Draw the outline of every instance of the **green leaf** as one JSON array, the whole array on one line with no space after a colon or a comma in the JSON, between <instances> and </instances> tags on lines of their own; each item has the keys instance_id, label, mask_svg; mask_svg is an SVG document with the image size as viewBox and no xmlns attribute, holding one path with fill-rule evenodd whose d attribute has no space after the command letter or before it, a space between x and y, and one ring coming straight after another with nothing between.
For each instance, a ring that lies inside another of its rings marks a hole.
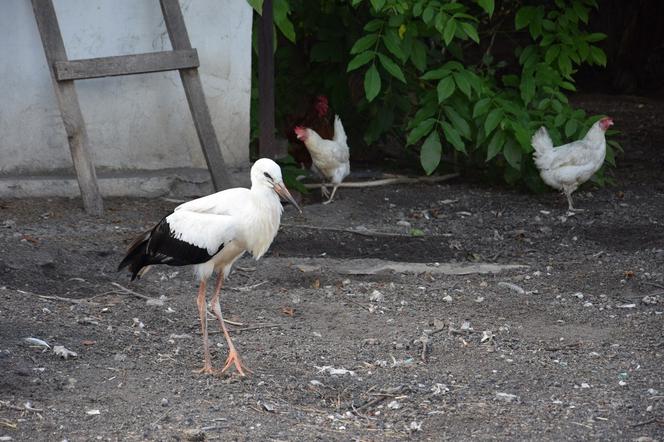
<instances>
[{"instance_id":1,"label":"green leaf","mask_svg":"<svg viewBox=\"0 0 664 442\"><path fill-rule=\"evenodd\" d=\"M477 2L482 9L491 17L493 14L495 8L495 4L494 0L477 0Z\"/></svg>"},{"instance_id":2,"label":"green leaf","mask_svg":"<svg viewBox=\"0 0 664 442\"><path fill-rule=\"evenodd\" d=\"M383 8L386 2L386 0L370 0L370 2L374 9L378 12L380 12Z\"/></svg>"},{"instance_id":3,"label":"green leaf","mask_svg":"<svg viewBox=\"0 0 664 442\"><path fill-rule=\"evenodd\" d=\"M450 106L445 106L444 109L446 115L449 119L455 129L466 139L471 140L471 130L469 125L467 121L455 110Z\"/></svg>"},{"instance_id":4,"label":"green leaf","mask_svg":"<svg viewBox=\"0 0 664 442\"><path fill-rule=\"evenodd\" d=\"M450 69L446 66L444 66L427 72L419 78L423 80L437 80L448 76L450 72Z\"/></svg>"},{"instance_id":5,"label":"green leaf","mask_svg":"<svg viewBox=\"0 0 664 442\"><path fill-rule=\"evenodd\" d=\"M526 105L530 103L530 101L534 98L535 94L535 87L536 89L535 81L532 75L526 74L522 76L521 86L520 84L521 97Z\"/></svg>"},{"instance_id":6,"label":"green leaf","mask_svg":"<svg viewBox=\"0 0 664 442\"><path fill-rule=\"evenodd\" d=\"M487 137L498 125L505 115L501 109L493 109L487 116L484 125L485 133Z\"/></svg>"},{"instance_id":7,"label":"green leaf","mask_svg":"<svg viewBox=\"0 0 664 442\"><path fill-rule=\"evenodd\" d=\"M487 148L487 155L486 160L487 162L494 158L502 149L502 148L505 143L505 131L496 131L491 139Z\"/></svg>"},{"instance_id":8,"label":"green leaf","mask_svg":"<svg viewBox=\"0 0 664 442\"><path fill-rule=\"evenodd\" d=\"M592 33L586 36L585 35L584 40L590 43L597 42L603 40L607 38L607 35L602 33Z\"/></svg>"},{"instance_id":9,"label":"green leaf","mask_svg":"<svg viewBox=\"0 0 664 442\"><path fill-rule=\"evenodd\" d=\"M473 118L477 118L478 117L486 114L488 110L491 103L491 99L489 98L484 98L477 101L473 109Z\"/></svg>"},{"instance_id":10,"label":"green leaf","mask_svg":"<svg viewBox=\"0 0 664 442\"><path fill-rule=\"evenodd\" d=\"M260 15L262 15L263 0L247 0L247 1L252 8Z\"/></svg>"},{"instance_id":11,"label":"green leaf","mask_svg":"<svg viewBox=\"0 0 664 442\"><path fill-rule=\"evenodd\" d=\"M458 72L453 74L454 79L457 86L469 99L471 95L471 87L470 83L468 79L467 71Z\"/></svg>"},{"instance_id":12,"label":"green leaf","mask_svg":"<svg viewBox=\"0 0 664 442\"><path fill-rule=\"evenodd\" d=\"M397 35L396 31L392 30L383 35L383 42L386 48L396 57L402 62L405 62L408 57L404 51L401 46L401 40Z\"/></svg>"},{"instance_id":13,"label":"green leaf","mask_svg":"<svg viewBox=\"0 0 664 442\"><path fill-rule=\"evenodd\" d=\"M364 36L357 40L351 49L349 54L356 54L365 51L371 47L375 44L378 38L378 34L369 34Z\"/></svg>"},{"instance_id":14,"label":"green leaf","mask_svg":"<svg viewBox=\"0 0 664 442\"><path fill-rule=\"evenodd\" d=\"M460 22L461 28L470 39L479 44L480 41L478 33L476 27L472 24L468 22Z\"/></svg>"},{"instance_id":15,"label":"green leaf","mask_svg":"<svg viewBox=\"0 0 664 442\"><path fill-rule=\"evenodd\" d=\"M421 237L425 235L425 233L422 229L416 228L411 228L410 231L410 235L414 237Z\"/></svg>"},{"instance_id":16,"label":"green leaf","mask_svg":"<svg viewBox=\"0 0 664 442\"><path fill-rule=\"evenodd\" d=\"M607 60L606 55L603 50L595 46L591 46L590 49L590 57L593 62L598 65L602 66L606 66L606 64Z\"/></svg>"},{"instance_id":17,"label":"green leaf","mask_svg":"<svg viewBox=\"0 0 664 442\"><path fill-rule=\"evenodd\" d=\"M438 102L441 103L448 98L453 94L455 90L455 86L453 78L449 76L444 78L438 83L437 90L438 98Z\"/></svg>"},{"instance_id":18,"label":"green leaf","mask_svg":"<svg viewBox=\"0 0 664 442\"><path fill-rule=\"evenodd\" d=\"M364 86L366 98L370 103L377 96L380 91L381 87L381 80L377 69L374 63L367 71L364 78Z\"/></svg>"},{"instance_id":19,"label":"green leaf","mask_svg":"<svg viewBox=\"0 0 664 442\"><path fill-rule=\"evenodd\" d=\"M527 26L531 21L534 15L534 8L528 6L524 6L519 9L516 14L515 19L515 30L519 30Z\"/></svg>"},{"instance_id":20,"label":"green leaf","mask_svg":"<svg viewBox=\"0 0 664 442\"><path fill-rule=\"evenodd\" d=\"M436 121L434 118L430 118L423 121L416 127L410 132L407 138L407 145L411 145L417 142L424 136L428 134L433 128Z\"/></svg>"},{"instance_id":21,"label":"green leaf","mask_svg":"<svg viewBox=\"0 0 664 442\"><path fill-rule=\"evenodd\" d=\"M427 175L430 175L437 167L439 165L442 153L442 147L438 133L435 129L427 138L423 144L420 153L420 162Z\"/></svg>"},{"instance_id":22,"label":"green leaf","mask_svg":"<svg viewBox=\"0 0 664 442\"><path fill-rule=\"evenodd\" d=\"M404 83L406 83L406 80L402 71L400 67L390 58L382 53L377 53L382 66L393 76L398 79Z\"/></svg>"},{"instance_id":23,"label":"green leaf","mask_svg":"<svg viewBox=\"0 0 664 442\"><path fill-rule=\"evenodd\" d=\"M353 7L357 6L360 2L361 3L362 0L352 0L352 3L351 3Z\"/></svg>"},{"instance_id":24,"label":"green leaf","mask_svg":"<svg viewBox=\"0 0 664 442\"><path fill-rule=\"evenodd\" d=\"M576 120L572 119L569 119L565 125L564 131L566 136L570 137L575 134L578 128L578 124Z\"/></svg>"},{"instance_id":25,"label":"green leaf","mask_svg":"<svg viewBox=\"0 0 664 442\"><path fill-rule=\"evenodd\" d=\"M356 56L348 63L347 72L350 72L366 64L375 58L375 51L366 51L361 53Z\"/></svg>"},{"instance_id":26,"label":"green leaf","mask_svg":"<svg viewBox=\"0 0 664 442\"><path fill-rule=\"evenodd\" d=\"M452 126L448 122L443 122L442 125L443 129L443 133L448 142L449 142L454 146L455 150L466 153L465 145L460 136L459 132Z\"/></svg>"},{"instance_id":27,"label":"green leaf","mask_svg":"<svg viewBox=\"0 0 664 442\"><path fill-rule=\"evenodd\" d=\"M414 40L410 56L412 62L419 71L422 72L426 69L426 65L427 49L426 45L418 39Z\"/></svg>"},{"instance_id":28,"label":"green leaf","mask_svg":"<svg viewBox=\"0 0 664 442\"><path fill-rule=\"evenodd\" d=\"M294 27L288 16L290 12L290 5L288 0L275 0L273 6L274 22L285 37L290 41L294 43L296 38Z\"/></svg>"},{"instance_id":29,"label":"green leaf","mask_svg":"<svg viewBox=\"0 0 664 442\"><path fill-rule=\"evenodd\" d=\"M368 32L375 32L379 30L384 24L383 20L379 19L373 19L366 24L363 29Z\"/></svg>"},{"instance_id":30,"label":"green leaf","mask_svg":"<svg viewBox=\"0 0 664 442\"><path fill-rule=\"evenodd\" d=\"M560 45L551 45L547 51L546 51L544 59L545 63L550 65L558 56L560 53L561 48Z\"/></svg>"},{"instance_id":31,"label":"green leaf","mask_svg":"<svg viewBox=\"0 0 664 442\"><path fill-rule=\"evenodd\" d=\"M423 20L425 24L430 25L430 24L434 17L435 12L434 8L430 5L424 9L422 16L422 20Z\"/></svg>"},{"instance_id":32,"label":"green leaf","mask_svg":"<svg viewBox=\"0 0 664 442\"><path fill-rule=\"evenodd\" d=\"M449 46L453 38L456 31L457 25L457 21L453 19L449 19L451 20L448 20L445 26L443 33L443 39L445 43L446 46Z\"/></svg>"},{"instance_id":33,"label":"green leaf","mask_svg":"<svg viewBox=\"0 0 664 442\"><path fill-rule=\"evenodd\" d=\"M510 166L517 170L521 170L521 166L522 152L519 146L513 140L509 140L505 145L502 152L504 157Z\"/></svg>"}]
</instances>

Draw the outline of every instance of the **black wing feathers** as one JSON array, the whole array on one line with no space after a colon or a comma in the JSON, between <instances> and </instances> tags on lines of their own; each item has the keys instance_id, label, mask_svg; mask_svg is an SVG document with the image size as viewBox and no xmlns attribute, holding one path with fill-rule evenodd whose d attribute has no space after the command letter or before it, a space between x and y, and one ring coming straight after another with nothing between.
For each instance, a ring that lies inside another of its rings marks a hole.
<instances>
[{"instance_id":1,"label":"black wing feathers","mask_svg":"<svg viewBox=\"0 0 664 442\"><path fill-rule=\"evenodd\" d=\"M204 263L212 258L207 249L199 247L174 237L167 219L163 218L152 230L144 233L138 237L130 244L127 254L120 264L118 270L128 266L134 280L142 268L150 265L163 264L174 266L180 266ZM216 255L223 247L223 243L215 253Z\"/></svg>"}]
</instances>

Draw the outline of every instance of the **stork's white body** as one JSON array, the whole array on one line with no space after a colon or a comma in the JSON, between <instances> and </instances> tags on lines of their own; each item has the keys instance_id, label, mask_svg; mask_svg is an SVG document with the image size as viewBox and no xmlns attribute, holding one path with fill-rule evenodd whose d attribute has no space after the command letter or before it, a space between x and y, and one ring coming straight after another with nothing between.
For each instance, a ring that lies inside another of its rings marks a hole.
<instances>
[{"instance_id":1,"label":"stork's white body","mask_svg":"<svg viewBox=\"0 0 664 442\"><path fill-rule=\"evenodd\" d=\"M235 261L248 250L257 260L265 254L277 233L283 209L278 194L297 205L288 191L284 186L280 168L273 160L259 159L251 169L252 189L236 188L226 190L182 204L150 230L134 240L118 269L129 267L133 280L151 265L192 266L200 282L197 302L203 338L204 362L202 373L213 373L207 335L206 283L214 271L218 274L215 292L211 302L213 311L226 338L229 348L229 355L222 373L233 364L242 376L246 368L242 364L223 321L219 300L221 288Z\"/></svg>"},{"instance_id":2,"label":"stork's white body","mask_svg":"<svg viewBox=\"0 0 664 442\"><path fill-rule=\"evenodd\" d=\"M233 188L179 205L166 219L174 237L192 245L206 249L212 257L209 261L193 266L193 270L200 280L209 278L215 271L224 273L224 277L228 276L234 262L247 251L256 259L262 257L268 249L277 233L283 209L277 194L270 189L256 188L249 189L241 188Z\"/></svg>"}]
</instances>

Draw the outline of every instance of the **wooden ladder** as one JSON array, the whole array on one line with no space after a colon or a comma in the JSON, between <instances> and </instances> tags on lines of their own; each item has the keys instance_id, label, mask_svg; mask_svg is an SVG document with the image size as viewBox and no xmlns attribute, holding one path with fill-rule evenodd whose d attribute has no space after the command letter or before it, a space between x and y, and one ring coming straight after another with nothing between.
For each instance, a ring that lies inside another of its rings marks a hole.
<instances>
[{"instance_id":1,"label":"wooden ladder","mask_svg":"<svg viewBox=\"0 0 664 442\"><path fill-rule=\"evenodd\" d=\"M66 132L85 210L90 214L99 215L103 214L103 204L94 167L90 157L89 142L75 87L74 80L178 70L180 75L201 146L211 175L213 186L217 190L231 186L231 180L227 171L213 126L197 69L200 65L197 52L191 45L178 0L160 0L161 9L173 50L150 53L76 60L68 60L52 0L32 0L33 9Z\"/></svg>"}]
</instances>

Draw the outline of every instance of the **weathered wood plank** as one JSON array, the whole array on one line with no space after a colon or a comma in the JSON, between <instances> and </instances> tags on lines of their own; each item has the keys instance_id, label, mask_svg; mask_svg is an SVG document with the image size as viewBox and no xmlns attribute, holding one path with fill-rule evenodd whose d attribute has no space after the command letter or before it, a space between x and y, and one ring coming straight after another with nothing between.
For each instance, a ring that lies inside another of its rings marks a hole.
<instances>
[{"instance_id":1,"label":"weathered wood plank","mask_svg":"<svg viewBox=\"0 0 664 442\"><path fill-rule=\"evenodd\" d=\"M95 170L90 156L88 138L75 87L73 81L57 81L54 65L56 61L66 61L67 57L55 11L51 0L32 0L33 9L52 80L54 85L54 89L69 142L73 163L76 172L85 210L90 214L99 215L103 214L103 203L99 189Z\"/></svg>"},{"instance_id":2,"label":"weathered wood plank","mask_svg":"<svg viewBox=\"0 0 664 442\"><path fill-rule=\"evenodd\" d=\"M179 71L195 126L212 179L213 184L216 190L232 187L232 181L226 167L211 119L209 109L206 102L199 74L196 68L180 69ZM174 50L192 49L178 0L159 0L171 43Z\"/></svg>"},{"instance_id":3,"label":"weathered wood plank","mask_svg":"<svg viewBox=\"0 0 664 442\"><path fill-rule=\"evenodd\" d=\"M55 68L56 76L59 81L68 80L75 80L114 76L130 75L199 67L198 55L196 49L183 49L179 50L137 54L66 61L55 61Z\"/></svg>"},{"instance_id":4,"label":"weathered wood plank","mask_svg":"<svg viewBox=\"0 0 664 442\"><path fill-rule=\"evenodd\" d=\"M259 157L275 158L286 155L286 152L280 152L275 141L275 91L273 43L273 4L272 0L264 0L263 5L258 38L259 56L258 70L259 72Z\"/></svg>"}]
</instances>

